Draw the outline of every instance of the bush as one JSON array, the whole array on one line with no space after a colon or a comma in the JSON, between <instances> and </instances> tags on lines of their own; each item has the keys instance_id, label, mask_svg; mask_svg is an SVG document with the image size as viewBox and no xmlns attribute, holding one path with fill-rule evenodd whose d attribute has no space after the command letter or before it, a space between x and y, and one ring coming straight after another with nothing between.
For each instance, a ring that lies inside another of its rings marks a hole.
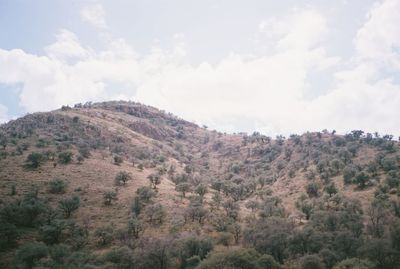
<instances>
[{"instance_id":1,"label":"bush","mask_svg":"<svg viewBox=\"0 0 400 269\"><path fill-rule=\"evenodd\" d=\"M14 246L18 237L17 227L13 224L7 222L1 221L0 222L0 251L2 250L6 250Z\"/></svg>"},{"instance_id":2,"label":"bush","mask_svg":"<svg viewBox=\"0 0 400 269\"><path fill-rule=\"evenodd\" d=\"M306 190L306 191L310 198L311 197L318 197L319 195L319 186L316 182L312 182L308 184L307 183Z\"/></svg>"},{"instance_id":3,"label":"bush","mask_svg":"<svg viewBox=\"0 0 400 269\"><path fill-rule=\"evenodd\" d=\"M107 205L111 205L114 200L117 200L117 193L113 191L108 191L103 193L104 204Z\"/></svg>"},{"instance_id":4,"label":"bush","mask_svg":"<svg viewBox=\"0 0 400 269\"><path fill-rule=\"evenodd\" d=\"M258 264L259 268L266 269L281 269L281 267L279 263L275 261L275 260L271 255L265 254L264 253L257 261L257 266Z\"/></svg>"},{"instance_id":5,"label":"bush","mask_svg":"<svg viewBox=\"0 0 400 269\"><path fill-rule=\"evenodd\" d=\"M190 183L184 182L177 184L175 188L175 190L182 193L182 197L185 198L187 191L188 193L191 189L191 187Z\"/></svg>"},{"instance_id":6,"label":"bush","mask_svg":"<svg viewBox=\"0 0 400 269\"><path fill-rule=\"evenodd\" d=\"M308 256L304 256L301 261L301 265L300 268L303 269L324 269L326 268L325 265L319 256L315 255L306 255Z\"/></svg>"},{"instance_id":7,"label":"bush","mask_svg":"<svg viewBox=\"0 0 400 269\"><path fill-rule=\"evenodd\" d=\"M64 180L60 179L54 179L49 182L49 186L48 191L51 193L55 194L59 194L64 193L67 186L67 184Z\"/></svg>"},{"instance_id":8,"label":"bush","mask_svg":"<svg viewBox=\"0 0 400 269\"><path fill-rule=\"evenodd\" d=\"M58 159L59 163L65 164L69 164L72 161L73 153L69 151L63 151L58 154Z\"/></svg>"},{"instance_id":9,"label":"bush","mask_svg":"<svg viewBox=\"0 0 400 269\"><path fill-rule=\"evenodd\" d=\"M74 196L69 198L64 199L59 202L59 207L61 211L63 211L65 217L68 218L69 218L74 211L78 209L80 204L80 200L78 196Z\"/></svg>"},{"instance_id":10,"label":"bush","mask_svg":"<svg viewBox=\"0 0 400 269\"><path fill-rule=\"evenodd\" d=\"M147 177L151 184L153 189L157 189L157 184L158 186L161 182L161 177L159 175L155 174L151 174Z\"/></svg>"},{"instance_id":11,"label":"bush","mask_svg":"<svg viewBox=\"0 0 400 269\"><path fill-rule=\"evenodd\" d=\"M263 269L258 264L258 260L260 257L259 253L253 249L239 249L241 250L229 251L231 252L217 253L212 255L200 263L197 269Z\"/></svg>"},{"instance_id":12,"label":"bush","mask_svg":"<svg viewBox=\"0 0 400 269\"><path fill-rule=\"evenodd\" d=\"M111 243L114 239L114 228L110 225L106 225L108 226L103 226L96 229L95 234L95 235L98 239L98 244L101 246L105 246Z\"/></svg>"},{"instance_id":13,"label":"bush","mask_svg":"<svg viewBox=\"0 0 400 269\"><path fill-rule=\"evenodd\" d=\"M38 168L46 159L45 155L44 155L41 153L35 152L31 152L27 157L26 161L28 166L32 168Z\"/></svg>"},{"instance_id":14,"label":"bush","mask_svg":"<svg viewBox=\"0 0 400 269\"><path fill-rule=\"evenodd\" d=\"M371 269L375 268L369 261L357 258L348 258L350 259L346 259L340 262L333 267L333 269Z\"/></svg>"},{"instance_id":15,"label":"bush","mask_svg":"<svg viewBox=\"0 0 400 269\"><path fill-rule=\"evenodd\" d=\"M119 164L123 163L123 158L121 156L117 155L115 155L114 158L114 164L117 165L121 165Z\"/></svg>"},{"instance_id":16,"label":"bush","mask_svg":"<svg viewBox=\"0 0 400 269\"><path fill-rule=\"evenodd\" d=\"M16 252L15 258L17 264L21 264L21 263L25 265L25 268L29 269L33 268L38 261L42 258L46 257L48 254L48 249L46 245L44 243L40 242L29 242L31 243L27 243L19 248Z\"/></svg>"}]
</instances>

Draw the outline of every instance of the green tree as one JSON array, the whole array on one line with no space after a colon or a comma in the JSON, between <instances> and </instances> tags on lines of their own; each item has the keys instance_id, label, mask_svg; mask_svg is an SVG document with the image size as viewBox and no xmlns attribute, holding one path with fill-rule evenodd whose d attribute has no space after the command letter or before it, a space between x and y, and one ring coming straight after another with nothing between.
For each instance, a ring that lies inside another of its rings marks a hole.
<instances>
[{"instance_id":1,"label":"green tree","mask_svg":"<svg viewBox=\"0 0 400 269\"><path fill-rule=\"evenodd\" d=\"M136 217L132 217L128 222L128 233L134 237L135 238L139 238L140 234L143 232L144 228L144 227L141 221Z\"/></svg>"},{"instance_id":2,"label":"green tree","mask_svg":"<svg viewBox=\"0 0 400 269\"><path fill-rule=\"evenodd\" d=\"M18 234L17 227L13 224L0 220L0 251L2 250L6 250L9 248L14 247L17 239L18 238Z\"/></svg>"},{"instance_id":3,"label":"green tree","mask_svg":"<svg viewBox=\"0 0 400 269\"><path fill-rule=\"evenodd\" d=\"M73 153L69 151L63 151L58 154L58 159L59 163L64 164L68 164L72 161Z\"/></svg>"},{"instance_id":4,"label":"green tree","mask_svg":"<svg viewBox=\"0 0 400 269\"><path fill-rule=\"evenodd\" d=\"M202 183L198 184L200 185L197 185L194 191L196 193L200 196L201 200L202 201L204 197L204 195L208 192L208 188L206 184Z\"/></svg>"},{"instance_id":5,"label":"green tree","mask_svg":"<svg viewBox=\"0 0 400 269\"><path fill-rule=\"evenodd\" d=\"M110 225L106 225L100 227L95 230L95 235L98 239L98 244L101 246L105 246L110 244L114 239L114 228Z\"/></svg>"},{"instance_id":6,"label":"green tree","mask_svg":"<svg viewBox=\"0 0 400 269\"><path fill-rule=\"evenodd\" d=\"M37 262L42 258L46 257L48 254L48 249L46 245L42 242L30 242L23 245L19 248L17 250L15 255L16 261L16 262L20 264L22 263L26 269L30 269L34 267Z\"/></svg>"},{"instance_id":7,"label":"green tree","mask_svg":"<svg viewBox=\"0 0 400 269\"><path fill-rule=\"evenodd\" d=\"M113 201L117 200L117 193L113 191L107 191L103 193L104 204L107 205L111 205Z\"/></svg>"},{"instance_id":8,"label":"green tree","mask_svg":"<svg viewBox=\"0 0 400 269\"><path fill-rule=\"evenodd\" d=\"M332 181L331 183L327 185L324 189L324 191L330 196L328 197L332 197L332 195L336 194L338 191L334 183Z\"/></svg>"},{"instance_id":9,"label":"green tree","mask_svg":"<svg viewBox=\"0 0 400 269\"><path fill-rule=\"evenodd\" d=\"M132 175L128 172L124 171L119 171L115 178L115 184L118 185L126 185L127 181L131 180L132 179Z\"/></svg>"},{"instance_id":10,"label":"green tree","mask_svg":"<svg viewBox=\"0 0 400 269\"><path fill-rule=\"evenodd\" d=\"M80 205L80 200L78 196L74 196L69 198L64 199L59 202L59 208L62 212L63 211L65 217L68 218L70 217L72 213L78 209Z\"/></svg>"},{"instance_id":11,"label":"green tree","mask_svg":"<svg viewBox=\"0 0 400 269\"><path fill-rule=\"evenodd\" d=\"M367 260L362 259L358 258L351 258L343 260L334 266L333 269L373 269L375 268L372 263Z\"/></svg>"},{"instance_id":12,"label":"green tree","mask_svg":"<svg viewBox=\"0 0 400 269\"><path fill-rule=\"evenodd\" d=\"M308 195L310 198L313 197L318 197L319 195L319 185L315 182L311 182L306 185L306 191Z\"/></svg>"},{"instance_id":13,"label":"green tree","mask_svg":"<svg viewBox=\"0 0 400 269\"><path fill-rule=\"evenodd\" d=\"M151 174L147 177L151 184L152 188L156 190L157 188L157 184L158 186L161 182L161 177L159 175L155 174Z\"/></svg>"},{"instance_id":14,"label":"green tree","mask_svg":"<svg viewBox=\"0 0 400 269\"><path fill-rule=\"evenodd\" d=\"M46 160L45 156L41 153L35 152L31 152L27 157L26 161L29 167L33 168L37 168Z\"/></svg>"},{"instance_id":15,"label":"green tree","mask_svg":"<svg viewBox=\"0 0 400 269\"><path fill-rule=\"evenodd\" d=\"M191 186L190 183L184 182L177 184L175 188L175 190L182 193L182 197L185 198L186 193L190 191L191 190Z\"/></svg>"},{"instance_id":16,"label":"green tree","mask_svg":"<svg viewBox=\"0 0 400 269\"><path fill-rule=\"evenodd\" d=\"M303 269L324 269L326 268L325 265L319 256L315 255L306 255L308 256L304 256L301 261L301 265L300 268Z\"/></svg>"}]
</instances>

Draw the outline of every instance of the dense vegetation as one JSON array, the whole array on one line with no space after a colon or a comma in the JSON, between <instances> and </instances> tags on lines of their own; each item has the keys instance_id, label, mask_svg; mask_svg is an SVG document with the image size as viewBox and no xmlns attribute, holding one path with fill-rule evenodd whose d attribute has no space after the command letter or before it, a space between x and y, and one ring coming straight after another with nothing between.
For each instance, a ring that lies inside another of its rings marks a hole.
<instances>
[{"instance_id":1,"label":"dense vegetation","mask_svg":"<svg viewBox=\"0 0 400 269\"><path fill-rule=\"evenodd\" d=\"M371 134L356 130L344 135L326 131L272 138L257 133L228 135L202 128L151 107L131 102L109 102L94 104L77 104L74 108L66 107L54 112L32 114L0 126L0 268L193 268L342 269L346 268L371 269L400 269L400 158L399 143L390 135Z\"/></svg>"}]
</instances>

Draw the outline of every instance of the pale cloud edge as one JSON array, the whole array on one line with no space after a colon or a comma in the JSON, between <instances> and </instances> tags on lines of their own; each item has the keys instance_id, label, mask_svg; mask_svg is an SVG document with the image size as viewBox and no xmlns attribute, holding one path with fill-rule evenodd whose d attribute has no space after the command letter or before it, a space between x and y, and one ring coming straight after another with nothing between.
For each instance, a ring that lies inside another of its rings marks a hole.
<instances>
[{"instance_id":1,"label":"pale cloud edge","mask_svg":"<svg viewBox=\"0 0 400 269\"><path fill-rule=\"evenodd\" d=\"M326 129L334 129L342 133L355 129L400 135L398 111L400 104L400 88L387 73L388 68L393 72L400 72L399 55L395 48L400 46L400 29L396 27L397 17L396 10L400 10L400 1L388 0L374 4L368 14L366 21L353 39L355 54L351 59L343 59L335 55L330 55L323 43L329 32L326 18L317 10L310 8L293 10L286 16L273 18L259 23L259 40L269 46L271 53L263 55L253 55L230 54L215 64L205 62L195 65L186 63L185 59L187 52L182 34L177 35L175 46L167 50L154 47L150 53L141 55L122 38L108 41L106 50L96 51L83 45L73 32L62 28L56 36L56 41L45 48L46 54L41 56L33 55L18 49L8 50L0 49L0 83L23 85L20 94L20 105L30 112L57 108L65 104L72 104L89 100L98 101L116 99L134 100L160 108L176 114L181 117L222 131L233 132L243 131L248 132L259 131L268 135L297 133ZM334 82L325 93L314 98L305 98L305 90L309 85L308 76L312 73L330 73ZM103 8L96 7L97 12L81 12L82 18L100 29L106 27ZM113 88L117 85L125 85L116 92Z\"/></svg>"}]
</instances>

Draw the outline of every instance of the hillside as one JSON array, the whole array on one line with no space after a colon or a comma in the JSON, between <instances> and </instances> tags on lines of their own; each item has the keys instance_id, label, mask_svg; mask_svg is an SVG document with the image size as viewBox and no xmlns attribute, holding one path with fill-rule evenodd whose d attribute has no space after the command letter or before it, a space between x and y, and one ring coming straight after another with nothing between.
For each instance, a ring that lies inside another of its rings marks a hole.
<instances>
[{"instance_id":1,"label":"hillside","mask_svg":"<svg viewBox=\"0 0 400 269\"><path fill-rule=\"evenodd\" d=\"M371 134L356 130L344 135L326 131L272 138L259 134L228 134L212 131L155 108L132 102L113 102L78 104L71 108L66 106L56 111L30 114L0 126L0 268L269 268L400 268L400 143L388 135Z\"/></svg>"}]
</instances>

